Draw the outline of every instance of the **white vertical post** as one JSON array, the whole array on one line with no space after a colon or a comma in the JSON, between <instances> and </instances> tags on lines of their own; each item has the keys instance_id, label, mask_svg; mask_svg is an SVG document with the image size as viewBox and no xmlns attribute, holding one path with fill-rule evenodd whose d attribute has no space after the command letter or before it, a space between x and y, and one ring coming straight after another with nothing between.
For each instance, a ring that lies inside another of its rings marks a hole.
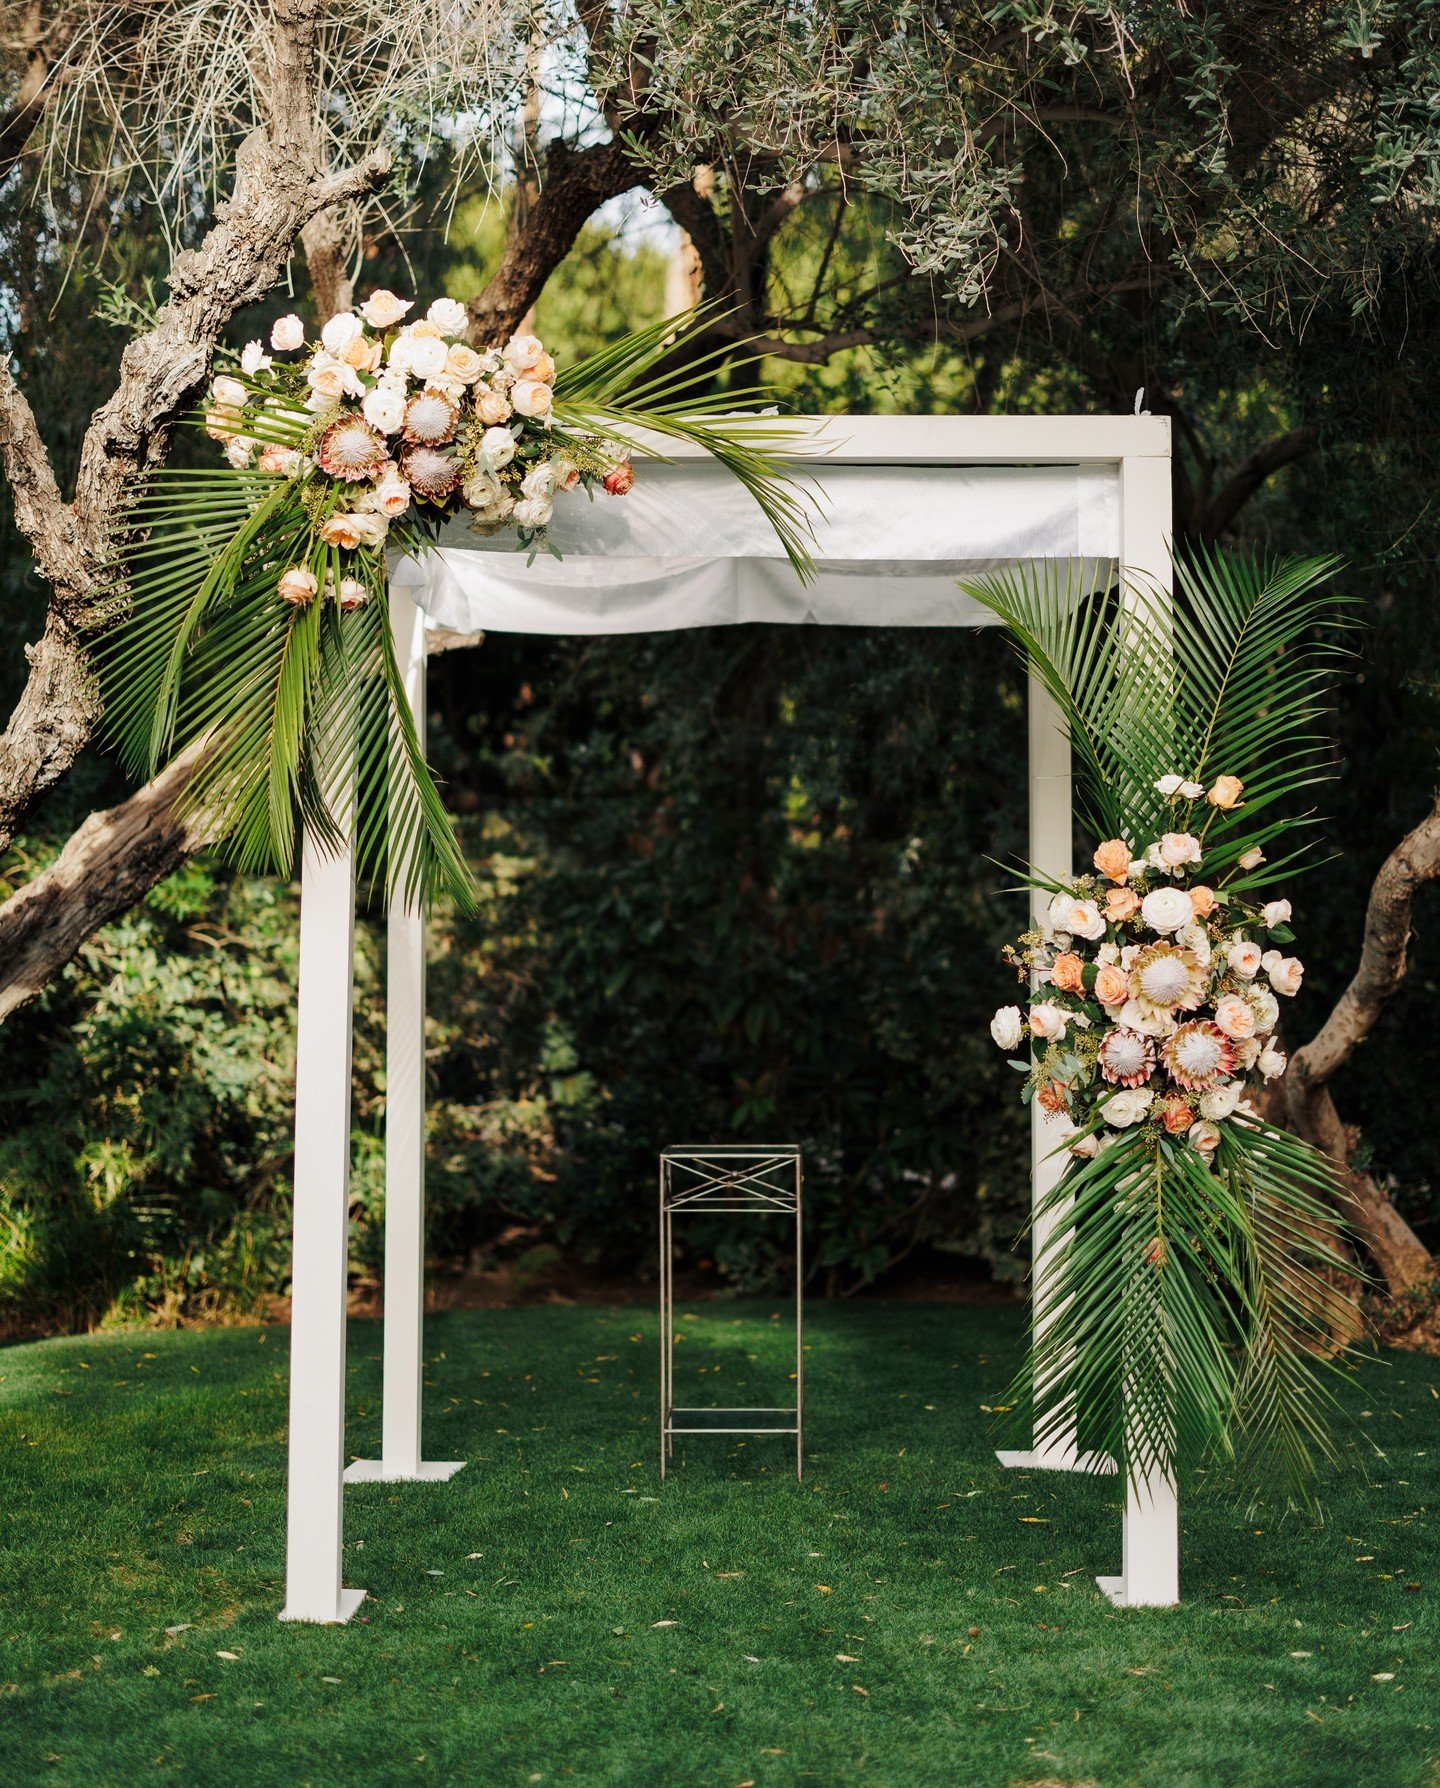
<instances>
[{"instance_id":1,"label":"white vertical post","mask_svg":"<svg viewBox=\"0 0 1440 1788\"><path fill-rule=\"evenodd\" d=\"M290 1357L286 1596L280 1619L326 1623L346 1621L363 1601L365 1592L342 1587L343 1469L354 922L354 862L351 844L327 856L307 828L302 843L293 1218L292 1317ZM342 824L350 825L349 798L342 805Z\"/></svg>"},{"instance_id":2,"label":"white vertical post","mask_svg":"<svg viewBox=\"0 0 1440 1788\"><path fill-rule=\"evenodd\" d=\"M1028 676L1028 862L1040 875L1063 880L1072 874L1072 778L1070 742L1061 710L1033 670ZM1043 1198L1055 1187L1064 1169L1064 1156L1056 1153L1057 1134L1036 1101L1030 1107L1030 1165L1032 1221L1032 1326L1037 1336L1046 1324L1046 1288L1043 1261L1058 1220L1054 1212L1042 1218L1036 1214ZM1002 1465L1014 1468L1070 1470L1092 1467L1092 1462L1078 1459L1074 1432L1055 1431L1028 1450L1005 1450L996 1454ZM1050 895L1037 887L1030 895L1030 922L1032 929L1044 925Z\"/></svg>"},{"instance_id":3,"label":"white vertical post","mask_svg":"<svg viewBox=\"0 0 1440 1788\"><path fill-rule=\"evenodd\" d=\"M1178 1491L1172 1469L1159 1465L1127 1480L1123 1525L1121 1577L1097 1579L1102 1590L1119 1606L1169 1606L1178 1600ZM1122 593L1127 580L1156 599L1167 602L1173 590L1171 465L1169 455L1127 458L1120 463Z\"/></svg>"},{"instance_id":4,"label":"white vertical post","mask_svg":"<svg viewBox=\"0 0 1440 1788\"><path fill-rule=\"evenodd\" d=\"M387 920L386 1163L382 1441L380 1460L354 1460L345 1472L346 1481L444 1480L465 1463L422 1461L423 1327L425 1284L425 922L423 910L392 890ZM389 594L390 624L408 701L422 742L425 728L425 616L408 589L392 583Z\"/></svg>"}]
</instances>

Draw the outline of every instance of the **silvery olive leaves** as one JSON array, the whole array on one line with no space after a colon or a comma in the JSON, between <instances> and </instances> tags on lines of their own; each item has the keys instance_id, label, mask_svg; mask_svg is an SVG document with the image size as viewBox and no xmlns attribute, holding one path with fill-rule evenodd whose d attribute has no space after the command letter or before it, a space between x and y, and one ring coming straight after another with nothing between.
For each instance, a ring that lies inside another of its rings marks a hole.
<instances>
[{"instance_id":1,"label":"silvery olive leaves","mask_svg":"<svg viewBox=\"0 0 1440 1788\"><path fill-rule=\"evenodd\" d=\"M1335 1459L1337 1337L1348 1331L1349 1302L1335 1281L1350 1272L1329 1160L1261 1115L1253 1095L1285 1069L1275 1024L1304 970L1291 955L1290 904L1271 893L1310 854L1312 817L1296 811L1307 790L1330 773L1323 707L1341 663L1346 600L1333 590L1331 560L1259 559L1198 551L1177 559L1174 595L1041 566L967 583L966 590L1000 619L1061 712L1073 743L1079 813L1096 844L1092 871L1062 880L1026 875L1050 896L1048 921L1009 953L1024 1005L996 1013L995 1040L1010 1049L1029 1036L1033 1059L1016 1061L1026 1092L1048 1113L1065 1170L1035 1213L1045 1243L1035 1270L1043 1314L1013 1402L1032 1414L1037 1447L1077 1434L1080 1450L1111 1458L1136 1479L1218 1461L1234 1464L1248 1483L1307 1499L1320 1462Z\"/></svg>"}]
</instances>

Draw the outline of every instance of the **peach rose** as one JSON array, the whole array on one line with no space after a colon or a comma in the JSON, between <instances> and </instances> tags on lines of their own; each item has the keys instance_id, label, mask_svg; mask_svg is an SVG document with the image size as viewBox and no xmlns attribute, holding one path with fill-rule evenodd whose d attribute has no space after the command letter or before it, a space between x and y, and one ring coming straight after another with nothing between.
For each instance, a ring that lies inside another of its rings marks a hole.
<instances>
[{"instance_id":1,"label":"peach rose","mask_svg":"<svg viewBox=\"0 0 1440 1788\"><path fill-rule=\"evenodd\" d=\"M463 343L455 343L450 347L446 361L446 373L467 385L472 384L480 375L483 363L481 357L474 349Z\"/></svg>"},{"instance_id":2,"label":"peach rose","mask_svg":"<svg viewBox=\"0 0 1440 1788\"><path fill-rule=\"evenodd\" d=\"M1271 985L1276 993L1288 996L1294 995L1300 987L1304 972L1302 962L1297 957L1282 957L1276 952L1267 952L1263 960Z\"/></svg>"},{"instance_id":3,"label":"peach rose","mask_svg":"<svg viewBox=\"0 0 1440 1788\"><path fill-rule=\"evenodd\" d=\"M1209 886L1201 884L1189 889L1195 914L1199 918L1207 917L1215 910L1216 902L1214 891Z\"/></svg>"},{"instance_id":4,"label":"peach rose","mask_svg":"<svg viewBox=\"0 0 1440 1788\"><path fill-rule=\"evenodd\" d=\"M277 590L284 600L297 607L304 606L313 601L318 592L319 586L316 577L304 567L292 566L278 579Z\"/></svg>"},{"instance_id":5,"label":"peach rose","mask_svg":"<svg viewBox=\"0 0 1440 1788\"><path fill-rule=\"evenodd\" d=\"M1077 993L1083 991L1083 961L1077 954L1068 952L1057 956L1050 970L1050 983L1062 991Z\"/></svg>"},{"instance_id":6,"label":"peach rose","mask_svg":"<svg viewBox=\"0 0 1440 1788\"><path fill-rule=\"evenodd\" d=\"M356 512L339 512L328 517L318 530L321 541L348 550L362 545L377 546L383 542L388 524L377 514Z\"/></svg>"},{"instance_id":7,"label":"peach rose","mask_svg":"<svg viewBox=\"0 0 1440 1788\"><path fill-rule=\"evenodd\" d=\"M1206 796L1209 803L1217 808L1228 811L1239 804L1244 785L1240 779L1231 775L1221 775L1215 782Z\"/></svg>"},{"instance_id":8,"label":"peach rose","mask_svg":"<svg viewBox=\"0 0 1440 1788\"><path fill-rule=\"evenodd\" d=\"M1123 840L1113 839L1101 843L1094 852L1092 860L1096 869L1103 875L1116 882L1122 883L1127 879L1131 858L1129 849Z\"/></svg>"},{"instance_id":9,"label":"peach rose","mask_svg":"<svg viewBox=\"0 0 1440 1788\"><path fill-rule=\"evenodd\" d=\"M1107 1007L1123 1005L1128 996L1128 976L1123 969L1113 964L1105 964L1098 969L1094 986L1094 995L1098 1002Z\"/></svg>"},{"instance_id":10,"label":"peach rose","mask_svg":"<svg viewBox=\"0 0 1440 1788\"><path fill-rule=\"evenodd\" d=\"M1215 1008L1214 1023L1227 1036L1238 1042L1252 1037L1256 1028L1256 1017L1253 1007L1244 999L1236 994L1226 994L1220 999Z\"/></svg>"},{"instance_id":11,"label":"peach rose","mask_svg":"<svg viewBox=\"0 0 1440 1788\"><path fill-rule=\"evenodd\" d=\"M380 329L387 329L398 323L412 307L413 301L400 300L393 292L382 288L372 292L360 309L360 313L371 326Z\"/></svg>"},{"instance_id":12,"label":"peach rose","mask_svg":"<svg viewBox=\"0 0 1440 1788\"><path fill-rule=\"evenodd\" d=\"M603 486L608 494L615 496L627 494L633 486L634 480L633 466L629 460L617 462L604 477Z\"/></svg>"},{"instance_id":13,"label":"peach rose","mask_svg":"<svg viewBox=\"0 0 1440 1788\"><path fill-rule=\"evenodd\" d=\"M511 406L506 397L496 391L485 389L478 394L476 400L476 410L480 419L487 427L496 426L505 422L511 415Z\"/></svg>"},{"instance_id":14,"label":"peach rose","mask_svg":"<svg viewBox=\"0 0 1440 1788\"><path fill-rule=\"evenodd\" d=\"M383 353L380 341L357 336L342 349L339 356L346 364L358 370L373 371L380 366Z\"/></svg>"},{"instance_id":15,"label":"peach rose","mask_svg":"<svg viewBox=\"0 0 1440 1788\"><path fill-rule=\"evenodd\" d=\"M534 369L547 357L541 341L532 334L516 334L503 349L505 361L519 375L532 374Z\"/></svg>"},{"instance_id":16,"label":"peach rose","mask_svg":"<svg viewBox=\"0 0 1440 1788\"><path fill-rule=\"evenodd\" d=\"M549 415L553 404L553 395L549 385L536 378L524 377L516 382L511 395L514 410L524 418L543 419Z\"/></svg>"},{"instance_id":17,"label":"peach rose","mask_svg":"<svg viewBox=\"0 0 1440 1788\"><path fill-rule=\"evenodd\" d=\"M1133 916L1140 906L1140 899L1134 890L1128 887L1115 887L1108 890L1104 915L1107 921L1112 924L1122 924Z\"/></svg>"},{"instance_id":18,"label":"peach rose","mask_svg":"<svg viewBox=\"0 0 1440 1788\"><path fill-rule=\"evenodd\" d=\"M1052 1080L1041 1087L1037 1095L1038 1102L1043 1110L1052 1115L1058 1115L1066 1110L1066 1090L1063 1083L1057 1080Z\"/></svg>"},{"instance_id":19,"label":"peach rose","mask_svg":"<svg viewBox=\"0 0 1440 1788\"><path fill-rule=\"evenodd\" d=\"M1158 1109L1161 1120L1168 1134L1177 1135L1188 1131L1196 1121L1196 1115L1193 1109L1182 1100L1173 1098L1161 1102Z\"/></svg>"}]
</instances>

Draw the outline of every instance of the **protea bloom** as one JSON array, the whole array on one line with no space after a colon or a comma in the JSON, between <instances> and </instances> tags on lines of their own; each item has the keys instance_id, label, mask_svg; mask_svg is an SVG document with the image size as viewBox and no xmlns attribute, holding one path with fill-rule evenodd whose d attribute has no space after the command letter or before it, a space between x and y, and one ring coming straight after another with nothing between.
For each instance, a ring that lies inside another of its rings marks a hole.
<instances>
[{"instance_id":1,"label":"protea bloom","mask_svg":"<svg viewBox=\"0 0 1440 1788\"><path fill-rule=\"evenodd\" d=\"M411 397L405 409L402 434L405 440L413 444L438 445L452 440L458 418L458 408L448 397L439 391L423 390Z\"/></svg>"},{"instance_id":2,"label":"protea bloom","mask_svg":"<svg viewBox=\"0 0 1440 1788\"><path fill-rule=\"evenodd\" d=\"M1204 993L1205 978L1196 954L1191 949L1164 942L1144 947L1135 958L1130 971L1130 996L1144 1009L1151 1013L1166 1013L1175 1009L1192 1010L1200 1004Z\"/></svg>"},{"instance_id":3,"label":"protea bloom","mask_svg":"<svg viewBox=\"0 0 1440 1788\"><path fill-rule=\"evenodd\" d=\"M1217 1025L1207 1020L1195 1020L1180 1025L1163 1046L1162 1052L1165 1065L1178 1085L1188 1090L1202 1090L1210 1087L1233 1070L1235 1063L1234 1051L1230 1041Z\"/></svg>"},{"instance_id":4,"label":"protea bloom","mask_svg":"<svg viewBox=\"0 0 1440 1788\"><path fill-rule=\"evenodd\" d=\"M330 476L355 483L373 477L388 451L384 437L361 416L346 413L331 424L321 438L316 457L321 468Z\"/></svg>"},{"instance_id":5,"label":"protea bloom","mask_svg":"<svg viewBox=\"0 0 1440 1788\"><path fill-rule=\"evenodd\" d=\"M401 458L401 472L416 498L435 503L442 503L457 487L460 477L459 468L453 458L427 445L416 445L408 449Z\"/></svg>"},{"instance_id":6,"label":"protea bloom","mask_svg":"<svg viewBox=\"0 0 1440 1788\"><path fill-rule=\"evenodd\" d=\"M1098 1048L1098 1061L1103 1077L1112 1084L1133 1087L1143 1084L1155 1067L1154 1041L1140 1032L1121 1025L1107 1032Z\"/></svg>"}]
</instances>

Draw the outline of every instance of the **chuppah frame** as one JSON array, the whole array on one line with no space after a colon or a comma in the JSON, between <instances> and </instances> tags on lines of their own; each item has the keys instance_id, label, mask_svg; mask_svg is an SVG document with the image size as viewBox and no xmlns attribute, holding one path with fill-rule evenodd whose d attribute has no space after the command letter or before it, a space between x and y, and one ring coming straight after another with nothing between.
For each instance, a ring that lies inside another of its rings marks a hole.
<instances>
[{"instance_id":1,"label":"chuppah frame","mask_svg":"<svg viewBox=\"0 0 1440 1788\"><path fill-rule=\"evenodd\" d=\"M436 1481L450 1477L464 1462L426 1462L421 1449L423 1348L425 926L421 912L396 902L388 913L385 1307L381 1459L344 1464L345 1336L355 875L349 848L328 855L308 836L302 850L286 1587L283 1619L325 1623L349 1620L365 1594L343 1584L343 1501L345 1481ZM1171 590L1171 448L1169 420L1162 417L817 417L815 467L939 468L1113 467L1119 488L1114 557L1120 579L1165 594ZM1173 1476L1159 1469L1125 1484L1121 1573L1097 1581L1117 1606L1162 1606L1178 1600L1178 1501ZM1051 698L1032 676L1028 696L1029 859L1039 873L1061 879L1073 871L1070 744ZM423 731L426 618L409 587L391 583L390 619L413 711ZM1073 1434L1061 1434L1039 1449L999 1455L1010 1468L1103 1470L1107 1462L1080 1457ZM1064 1163L1032 1106L1031 1167L1033 1201L1055 1185ZM1031 1320L1046 1321L1045 1284L1036 1278ZM696 454L679 443L669 450L678 461ZM1031 1244L1038 1257L1047 1238L1037 1230ZM903 541L887 556L905 559Z\"/></svg>"}]
</instances>

